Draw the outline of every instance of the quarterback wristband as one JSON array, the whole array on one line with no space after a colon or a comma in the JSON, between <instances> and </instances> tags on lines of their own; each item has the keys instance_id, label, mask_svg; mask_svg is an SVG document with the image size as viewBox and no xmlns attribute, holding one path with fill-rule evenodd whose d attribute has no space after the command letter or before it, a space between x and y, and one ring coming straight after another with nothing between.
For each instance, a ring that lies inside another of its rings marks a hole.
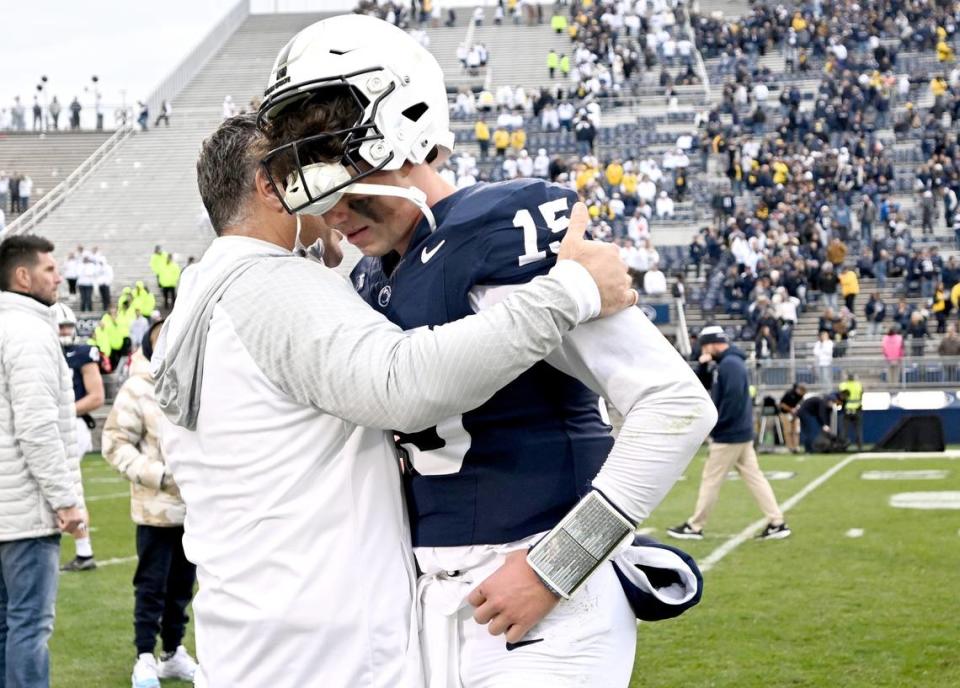
<instances>
[{"instance_id":1,"label":"quarterback wristband","mask_svg":"<svg viewBox=\"0 0 960 688\"><path fill-rule=\"evenodd\" d=\"M527 562L550 590L565 599L569 599L597 568L605 562L615 550L633 540L635 526L620 511L599 492L591 491L545 536L527 554Z\"/></svg>"}]
</instances>

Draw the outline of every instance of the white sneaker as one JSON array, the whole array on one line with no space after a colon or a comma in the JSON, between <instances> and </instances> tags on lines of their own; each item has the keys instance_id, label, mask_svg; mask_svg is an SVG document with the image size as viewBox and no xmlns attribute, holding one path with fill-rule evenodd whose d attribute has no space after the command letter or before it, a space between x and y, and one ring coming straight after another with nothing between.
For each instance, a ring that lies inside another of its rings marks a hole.
<instances>
[{"instance_id":1,"label":"white sneaker","mask_svg":"<svg viewBox=\"0 0 960 688\"><path fill-rule=\"evenodd\" d=\"M154 655L145 653L139 655L133 670L132 679L132 688L160 688L157 662Z\"/></svg>"},{"instance_id":2,"label":"white sneaker","mask_svg":"<svg viewBox=\"0 0 960 688\"><path fill-rule=\"evenodd\" d=\"M158 677L164 679L177 679L189 681L193 680L197 667L197 663L189 654L184 646L180 645L172 656L168 659L160 661L157 673Z\"/></svg>"}]
</instances>

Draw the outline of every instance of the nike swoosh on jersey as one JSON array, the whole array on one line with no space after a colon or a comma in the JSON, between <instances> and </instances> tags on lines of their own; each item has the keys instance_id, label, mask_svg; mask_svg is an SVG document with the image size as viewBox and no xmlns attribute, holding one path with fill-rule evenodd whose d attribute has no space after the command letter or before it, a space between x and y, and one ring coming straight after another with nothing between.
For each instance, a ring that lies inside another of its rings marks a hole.
<instances>
[{"instance_id":1,"label":"nike swoosh on jersey","mask_svg":"<svg viewBox=\"0 0 960 688\"><path fill-rule=\"evenodd\" d=\"M529 645L545 641L543 637L538 639L526 640L519 641L515 643L506 642L506 649L508 652Z\"/></svg>"},{"instance_id":2,"label":"nike swoosh on jersey","mask_svg":"<svg viewBox=\"0 0 960 688\"><path fill-rule=\"evenodd\" d=\"M436 253L441 247L445 243L445 239L436 244L432 249L424 248L422 252L421 257L422 263L426 264Z\"/></svg>"}]
</instances>

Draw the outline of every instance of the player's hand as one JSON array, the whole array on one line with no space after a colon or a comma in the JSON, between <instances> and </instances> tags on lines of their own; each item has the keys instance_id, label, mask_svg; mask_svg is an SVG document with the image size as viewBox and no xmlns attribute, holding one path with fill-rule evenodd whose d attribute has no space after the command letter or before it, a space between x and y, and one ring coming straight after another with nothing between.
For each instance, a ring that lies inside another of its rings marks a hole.
<instances>
[{"instance_id":1,"label":"player's hand","mask_svg":"<svg viewBox=\"0 0 960 688\"><path fill-rule=\"evenodd\" d=\"M548 614L560 599L547 588L526 561L527 550L518 550L507 555L505 563L470 593L466 600L475 607L474 620L480 624L489 624L488 629L491 635L506 634L506 642L519 642L531 628Z\"/></svg>"},{"instance_id":2,"label":"player's hand","mask_svg":"<svg viewBox=\"0 0 960 688\"><path fill-rule=\"evenodd\" d=\"M626 266L620 258L619 250L614 244L597 241L588 241L583 238L589 222L589 214L585 205L579 201L573 206L570 224L560 245L558 260L573 260L584 266L590 273L597 285L601 299L601 316L606 316L637 304L638 294L632 287L632 281L628 274Z\"/></svg>"},{"instance_id":3,"label":"player's hand","mask_svg":"<svg viewBox=\"0 0 960 688\"><path fill-rule=\"evenodd\" d=\"M86 520L84 510L75 506L57 510L57 524L60 531L73 534L86 529Z\"/></svg>"}]
</instances>

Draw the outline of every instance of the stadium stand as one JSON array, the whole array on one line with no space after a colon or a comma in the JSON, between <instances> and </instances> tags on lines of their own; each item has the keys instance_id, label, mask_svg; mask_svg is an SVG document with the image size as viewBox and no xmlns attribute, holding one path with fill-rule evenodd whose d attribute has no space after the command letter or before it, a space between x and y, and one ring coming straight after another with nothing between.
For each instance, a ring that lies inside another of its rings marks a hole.
<instances>
[{"instance_id":1,"label":"stadium stand","mask_svg":"<svg viewBox=\"0 0 960 688\"><path fill-rule=\"evenodd\" d=\"M82 131L78 132L62 131L39 134L31 132L11 132L0 132L0 173L28 175L33 181L32 205L62 181L107 140L112 132ZM20 213L11 213L9 204L3 209L8 223L12 222Z\"/></svg>"},{"instance_id":2,"label":"stadium stand","mask_svg":"<svg viewBox=\"0 0 960 688\"><path fill-rule=\"evenodd\" d=\"M822 324L823 306L817 299L828 239L842 238L846 254L835 262L834 274L855 266L860 284L853 315L857 334L840 336L834 381L847 369L859 369L872 389L914 383L951 384L956 368L938 361L931 285L924 282L924 257L915 252L939 246L940 257L925 281L944 279L949 294L956 273L943 267L953 253L960 153L954 122L960 117L960 70L945 55L956 48L957 3L938 3L934 12L919 16L901 3L865 2L865 21L852 23L845 2L701 2L689 16L681 3L638 3L636 36L611 29L627 17L611 18L604 3L572 2L562 8L577 35L552 31L546 6L544 23L492 25L492 10L475 27L464 9L452 26L412 25L447 71L452 104L465 85L476 98L452 115L459 155L446 172L453 182L509 178L542 148L552 164L549 175L561 183L573 185L589 204L599 223L598 236L622 243L650 238L671 285L677 272L686 274L685 325L694 333L708 322L722 325L750 351L762 323L790 337L775 339L773 357L758 382L779 389L795 379L816 381L810 349ZM64 248L97 242L116 266L116 285L128 285L147 274L147 260L155 243L181 257L199 256L212 238L191 175L199 142L219 121L225 94L242 108L259 95L277 50L298 30L323 16L314 14L249 15L172 101L175 109L170 128L152 129L126 138L79 188L37 227ZM907 339L907 360L898 381L879 366L880 338L869 334L863 309L870 292L878 291L888 307L887 325L900 297L924 317L929 339ZM524 131L524 143L503 156L481 159L474 131L477 106L494 102L484 115L492 133L503 117L511 129ZM679 59L667 66L657 28L667 27L673 40L692 34L703 60L690 65L699 83L675 85L687 68ZM666 193L673 213L633 221L637 183L653 169L657 202ZM485 43L489 67L474 76L463 74L456 48L462 44ZM547 78L546 55L550 48L571 56L579 81ZM542 118L543 109L569 102L574 112L570 129L557 129ZM781 307L774 303L778 287L797 297L795 325L784 327ZM685 340L686 333L678 333L673 298L645 296L648 306L667 306L671 322L661 324L662 331ZM574 123L588 118L596 127L588 153L578 139ZM622 58L626 49L643 56L632 78L623 78ZM522 104L496 106L503 89L522 87ZM872 275L885 259L889 276L881 288ZM871 196L876 211L862 209L864 195ZM833 330L852 330L848 315ZM690 245L699 236L696 260ZM619 178L636 174L631 186Z\"/></svg>"}]
</instances>

